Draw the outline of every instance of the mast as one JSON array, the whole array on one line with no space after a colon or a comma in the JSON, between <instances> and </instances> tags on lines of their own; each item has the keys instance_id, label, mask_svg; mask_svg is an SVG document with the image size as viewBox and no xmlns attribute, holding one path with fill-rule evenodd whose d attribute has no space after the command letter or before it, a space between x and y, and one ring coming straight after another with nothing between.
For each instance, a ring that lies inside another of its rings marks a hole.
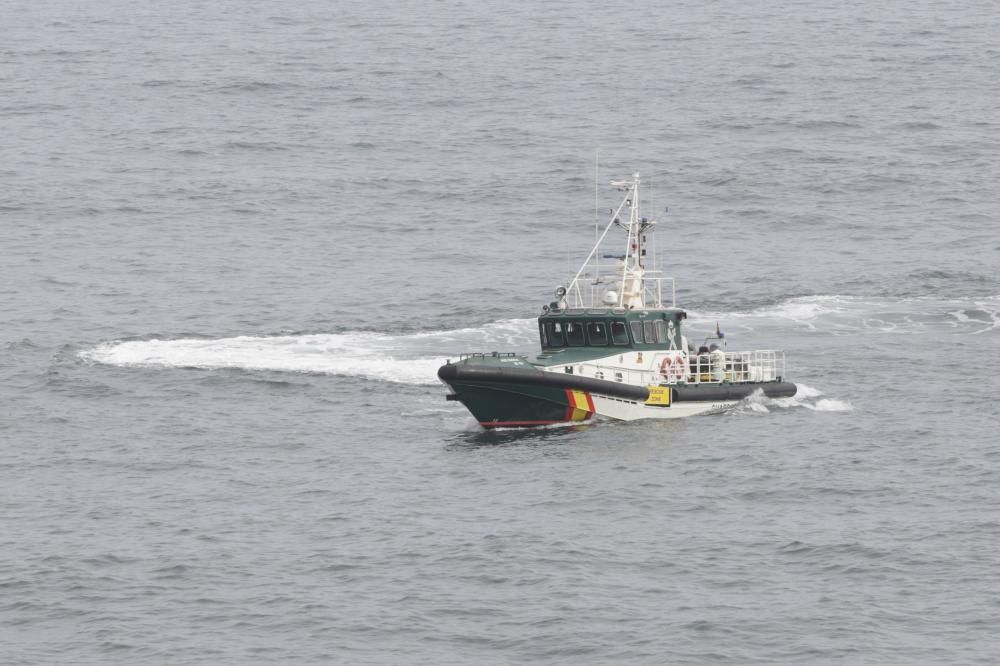
<instances>
[{"instance_id":1,"label":"mast","mask_svg":"<svg viewBox=\"0 0 1000 666\"><path fill-rule=\"evenodd\" d=\"M628 309L641 309L645 307L643 296L643 268L641 264L641 242L639 210L640 181L639 174L635 173L631 182L625 181L619 185L628 189L624 204L629 210L629 220L627 228L625 253L622 262L621 283L618 306Z\"/></svg>"},{"instance_id":2,"label":"mast","mask_svg":"<svg viewBox=\"0 0 1000 666\"><path fill-rule=\"evenodd\" d=\"M627 309L646 309L645 294L646 270L643 257L645 243L642 235L655 224L640 215L640 178L637 172L630 180L611 181L611 185L624 192L624 196L602 233L597 237L593 248L572 280L559 297L564 295L573 300L575 307L613 307ZM626 231L624 253L600 255L601 247L611 230L615 225ZM601 257L615 259L614 275L600 275L600 261ZM655 307L662 307L658 278L653 278L656 282L657 292ZM615 282L615 288L598 293L609 282ZM622 222L623 213L626 208L628 213L627 222ZM589 292L589 298L585 298L584 289Z\"/></svg>"}]
</instances>

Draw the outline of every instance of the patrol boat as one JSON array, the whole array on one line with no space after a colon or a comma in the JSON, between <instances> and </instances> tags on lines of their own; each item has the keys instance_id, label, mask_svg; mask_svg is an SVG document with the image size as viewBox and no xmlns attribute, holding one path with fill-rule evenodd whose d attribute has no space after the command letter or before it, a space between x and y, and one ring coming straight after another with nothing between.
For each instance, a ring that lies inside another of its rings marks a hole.
<instances>
[{"instance_id":1,"label":"patrol boat","mask_svg":"<svg viewBox=\"0 0 1000 666\"><path fill-rule=\"evenodd\" d=\"M797 386L785 380L785 354L779 350L728 351L720 328L696 351L681 330L687 313L677 306L675 281L646 263L656 255L652 234L657 223L640 215L640 177L636 173L631 180L610 183L625 194L581 268L567 284L556 289L555 300L544 306L537 321L542 351L533 356L494 352L465 354L439 368L438 377L453 390L446 399L460 401L484 428L528 427L578 422L597 417L617 420L666 419L725 411L757 391L768 397L794 396Z\"/></svg>"}]
</instances>

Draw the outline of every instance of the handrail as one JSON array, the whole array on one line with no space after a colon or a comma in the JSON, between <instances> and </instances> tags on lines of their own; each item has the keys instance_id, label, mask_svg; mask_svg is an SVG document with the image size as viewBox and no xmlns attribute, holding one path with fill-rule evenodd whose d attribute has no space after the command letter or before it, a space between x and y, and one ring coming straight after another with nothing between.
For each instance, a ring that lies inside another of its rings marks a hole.
<instances>
[{"instance_id":1,"label":"handrail","mask_svg":"<svg viewBox=\"0 0 1000 666\"><path fill-rule=\"evenodd\" d=\"M460 354L459 359L460 362L467 359L484 358L510 358L520 356L515 352L493 352L488 352L490 353L482 352L478 352L464 353Z\"/></svg>"},{"instance_id":2,"label":"handrail","mask_svg":"<svg viewBox=\"0 0 1000 666\"><path fill-rule=\"evenodd\" d=\"M716 352L699 355L689 355L686 371L680 376L672 375L665 378L658 370L636 369L624 366L582 363L583 366L593 370L594 376L603 379L631 384L740 384L781 381L785 375L785 359L783 350L756 350L743 352Z\"/></svg>"},{"instance_id":3,"label":"handrail","mask_svg":"<svg viewBox=\"0 0 1000 666\"><path fill-rule=\"evenodd\" d=\"M676 282L674 277L653 277L643 276L643 300L646 304L646 309L676 308ZM608 305L601 300L608 283L612 283L621 276L609 275L600 275L590 281L589 287L585 292L577 285L573 290L573 295L572 307L578 308L593 309L597 308L606 309L612 308L619 309L618 304ZM664 287L665 283L669 283L670 305L664 305L663 300Z\"/></svg>"}]
</instances>

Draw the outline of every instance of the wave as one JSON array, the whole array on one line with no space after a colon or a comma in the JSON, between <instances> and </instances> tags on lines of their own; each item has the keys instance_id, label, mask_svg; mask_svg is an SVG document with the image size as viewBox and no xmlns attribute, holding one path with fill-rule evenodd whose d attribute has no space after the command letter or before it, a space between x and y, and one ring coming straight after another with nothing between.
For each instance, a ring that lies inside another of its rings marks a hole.
<instances>
[{"instance_id":1,"label":"wave","mask_svg":"<svg viewBox=\"0 0 1000 666\"><path fill-rule=\"evenodd\" d=\"M768 413L773 409L788 409L800 407L814 411L827 412L846 412L853 411L853 405L848 401L830 398L820 398L823 394L821 390L802 384L797 384L797 391L794 396L782 398L768 398L759 390L747 398L737 407L736 412L749 412Z\"/></svg>"},{"instance_id":2,"label":"wave","mask_svg":"<svg viewBox=\"0 0 1000 666\"><path fill-rule=\"evenodd\" d=\"M958 298L949 300L932 297L880 298L840 295L817 295L790 298L771 305L761 306L745 312L735 312L688 310L690 328L714 328L715 322L727 322L732 326L754 331L759 325L779 330L790 322L797 328L834 334L845 334L869 331L881 333L915 334L936 331L976 335L1000 329L1000 296Z\"/></svg>"}]
</instances>

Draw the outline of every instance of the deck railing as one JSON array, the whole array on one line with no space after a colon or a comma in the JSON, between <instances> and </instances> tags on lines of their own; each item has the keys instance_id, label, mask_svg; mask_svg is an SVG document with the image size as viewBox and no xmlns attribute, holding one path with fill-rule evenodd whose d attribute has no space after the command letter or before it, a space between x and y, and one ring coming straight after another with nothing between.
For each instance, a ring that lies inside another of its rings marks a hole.
<instances>
[{"instance_id":1,"label":"deck railing","mask_svg":"<svg viewBox=\"0 0 1000 666\"><path fill-rule=\"evenodd\" d=\"M503 358L515 358L520 355L515 352L493 352L488 352L490 353L483 352L461 353L459 357L459 363L468 359Z\"/></svg>"},{"instance_id":2,"label":"deck railing","mask_svg":"<svg viewBox=\"0 0 1000 666\"><path fill-rule=\"evenodd\" d=\"M606 308L610 306L602 300L605 294L610 288L617 293L616 284L620 284L621 278L620 274L614 275L603 275L596 279L579 280L571 284L568 294L569 308ZM675 279L671 277L657 277L648 275L651 271L642 278L643 284L643 302L646 308L657 309L676 307L676 286Z\"/></svg>"},{"instance_id":3,"label":"deck railing","mask_svg":"<svg viewBox=\"0 0 1000 666\"><path fill-rule=\"evenodd\" d=\"M662 373L658 370L640 370L622 366L602 365L590 366L596 378L632 384L717 384L725 382L736 384L778 381L785 377L785 359L783 350L756 350L741 352L716 352L699 355L690 355L686 372Z\"/></svg>"}]
</instances>

